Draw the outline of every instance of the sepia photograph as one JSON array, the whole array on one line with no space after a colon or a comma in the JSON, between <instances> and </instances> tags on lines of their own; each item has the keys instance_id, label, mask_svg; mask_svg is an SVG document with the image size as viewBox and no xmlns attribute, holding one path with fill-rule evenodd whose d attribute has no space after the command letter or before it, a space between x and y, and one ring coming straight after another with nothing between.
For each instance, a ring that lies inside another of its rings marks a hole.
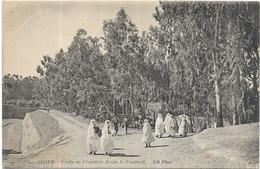
<instances>
[{"instance_id":1,"label":"sepia photograph","mask_svg":"<svg viewBox=\"0 0 260 169\"><path fill-rule=\"evenodd\" d=\"M3 0L2 5L2 169L29 169L108 168L161 168L259 168L259 96L260 92L259 61L260 48L259 41L259 1L127 1L17 1Z\"/></svg>"}]
</instances>

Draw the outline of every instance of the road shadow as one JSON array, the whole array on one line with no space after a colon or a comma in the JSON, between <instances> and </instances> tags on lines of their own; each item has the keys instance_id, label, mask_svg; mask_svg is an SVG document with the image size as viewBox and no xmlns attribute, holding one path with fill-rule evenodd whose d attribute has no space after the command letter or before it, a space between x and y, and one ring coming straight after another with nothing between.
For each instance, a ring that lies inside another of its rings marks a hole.
<instances>
[{"instance_id":1,"label":"road shadow","mask_svg":"<svg viewBox=\"0 0 260 169\"><path fill-rule=\"evenodd\" d=\"M177 138L177 139L190 137L195 135L194 133L193 135L181 136L174 136L170 138L175 139Z\"/></svg>"},{"instance_id":2,"label":"road shadow","mask_svg":"<svg viewBox=\"0 0 260 169\"><path fill-rule=\"evenodd\" d=\"M111 155L107 155L104 153L95 153L97 154L92 154L92 156L99 155L105 156L116 157L140 157L140 155L129 155L121 153L112 153Z\"/></svg>"},{"instance_id":3,"label":"road shadow","mask_svg":"<svg viewBox=\"0 0 260 169\"><path fill-rule=\"evenodd\" d=\"M114 150L125 150L122 148L114 148Z\"/></svg>"},{"instance_id":4,"label":"road shadow","mask_svg":"<svg viewBox=\"0 0 260 169\"><path fill-rule=\"evenodd\" d=\"M100 155L104 155L105 156L107 154L103 153L98 153L94 154L90 154L91 156Z\"/></svg>"},{"instance_id":5,"label":"road shadow","mask_svg":"<svg viewBox=\"0 0 260 169\"><path fill-rule=\"evenodd\" d=\"M170 136L163 136L161 137L155 137L158 139L170 138Z\"/></svg>"},{"instance_id":6,"label":"road shadow","mask_svg":"<svg viewBox=\"0 0 260 169\"><path fill-rule=\"evenodd\" d=\"M155 145L157 146L152 146L147 148L154 148L163 147L167 147L171 145Z\"/></svg>"},{"instance_id":7,"label":"road shadow","mask_svg":"<svg viewBox=\"0 0 260 169\"><path fill-rule=\"evenodd\" d=\"M12 149L8 149L8 150L3 149L2 152L2 154L21 154L23 152L19 152Z\"/></svg>"},{"instance_id":8,"label":"road shadow","mask_svg":"<svg viewBox=\"0 0 260 169\"><path fill-rule=\"evenodd\" d=\"M11 122L9 122L6 124L1 126L4 127L5 127L11 124Z\"/></svg>"},{"instance_id":9,"label":"road shadow","mask_svg":"<svg viewBox=\"0 0 260 169\"><path fill-rule=\"evenodd\" d=\"M137 134L137 132L132 132L134 133L121 134L114 135L117 136L126 136L130 135Z\"/></svg>"},{"instance_id":10,"label":"road shadow","mask_svg":"<svg viewBox=\"0 0 260 169\"><path fill-rule=\"evenodd\" d=\"M129 155L121 153L114 153L109 156L114 157L140 157L140 155Z\"/></svg>"}]
</instances>

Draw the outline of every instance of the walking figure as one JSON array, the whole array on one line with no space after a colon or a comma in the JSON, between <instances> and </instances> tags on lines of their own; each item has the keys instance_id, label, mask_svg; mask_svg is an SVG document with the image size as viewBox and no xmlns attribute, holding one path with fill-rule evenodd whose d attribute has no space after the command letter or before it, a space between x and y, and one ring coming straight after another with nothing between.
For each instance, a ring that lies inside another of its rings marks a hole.
<instances>
[{"instance_id":1,"label":"walking figure","mask_svg":"<svg viewBox=\"0 0 260 169\"><path fill-rule=\"evenodd\" d=\"M155 135L156 137L160 137L161 138L163 136L164 132L164 128L163 119L161 114L158 114L158 116L156 120L155 127Z\"/></svg>"},{"instance_id":2,"label":"walking figure","mask_svg":"<svg viewBox=\"0 0 260 169\"><path fill-rule=\"evenodd\" d=\"M155 140L155 139L152 133L151 126L148 120L146 119L144 120L143 129L143 133L142 142L145 143L145 148L150 147L151 147L151 142L154 142Z\"/></svg>"},{"instance_id":3,"label":"walking figure","mask_svg":"<svg viewBox=\"0 0 260 169\"><path fill-rule=\"evenodd\" d=\"M88 129L87 138L87 147L89 151L89 154L93 154L95 155L99 147L99 140L98 142L99 137L97 132L96 131L96 123L94 119L93 118L90 122Z\"/></svg>"},{"instance_id":4,"label":"walking figure","mask_svg":"<svg viewBox=\"0 0 260 169\"><path fill-rule=\"evenodd\" d=\"M128 121L127 116L125 116L125 118L123 120L125 128L125 134L127 135Z\"/></svg>"},{"instance_id":5,"label":"walking figure","mask_svg":"<svg viewBox=\"0 0 260 169\"><path fill-rule=\"evenodd\" d=\"M118 119L115 115L112 120L112 121L114 125L115 135L117 135L118 131Z\"/></svg>"},{"instance_id":6,"label":"walking figure","mask_svg":"<svg viewBox=\"0 0 260 169\"><path fill-rule=\"evenodd\" d=\"M101 142L101 146L105 152L106 155L111 155L114 149L114 143L110 129L110 127L111 125L109 120L106 120L104 126L102 130Z\"/></svg>"}]
</instances>

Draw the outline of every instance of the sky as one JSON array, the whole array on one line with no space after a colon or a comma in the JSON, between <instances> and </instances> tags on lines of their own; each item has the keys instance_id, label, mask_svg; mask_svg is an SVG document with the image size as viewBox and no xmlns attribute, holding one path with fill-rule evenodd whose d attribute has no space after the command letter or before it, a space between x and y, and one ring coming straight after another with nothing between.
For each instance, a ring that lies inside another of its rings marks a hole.
<instances>
[{"instance_id":1,"label":"sky","mask_svg":"<svg viewBox=\"0 0 260 169\"><path fill-rule=\"evenodd\" d=\"M104 20L114 18L119 10L123 7L132 21L137 27L140 32L147 30L151 24L156 24L155 20L152 15L155 11L155 7L159 4L157 1L110 1L112 2L104 1L73 2L65 1L43 1L39 2L3 1L3 74L17 74L25 76L38 76L36 69L37 66L44 55L50 55L52 58L61 48L66 49L71 43L76 32L80 28L86 29L90 36L101 37L103 33L102 29Z\"/></svg>"}]
</instances>

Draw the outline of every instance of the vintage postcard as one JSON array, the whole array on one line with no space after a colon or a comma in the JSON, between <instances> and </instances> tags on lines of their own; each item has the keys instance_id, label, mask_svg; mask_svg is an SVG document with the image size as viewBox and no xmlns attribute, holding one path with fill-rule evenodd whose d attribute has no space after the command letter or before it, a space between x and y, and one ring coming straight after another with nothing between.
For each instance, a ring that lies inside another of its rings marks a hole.
<instances>
[{"instance_id":1,"label":"vintage postcard","mask_svg":"<svg viewBox=\"0 0 260 169\"><path fill-rule=\"evenodd\" d=\"M259 41L259 2L247 1L232 2L222 1L215 2L195 1L3 1L2 40L3 44L2 103L2 167L6 169L27 168L195 168L259 168L259 56L260 52Z\"/></svg>"}]
</instances>

